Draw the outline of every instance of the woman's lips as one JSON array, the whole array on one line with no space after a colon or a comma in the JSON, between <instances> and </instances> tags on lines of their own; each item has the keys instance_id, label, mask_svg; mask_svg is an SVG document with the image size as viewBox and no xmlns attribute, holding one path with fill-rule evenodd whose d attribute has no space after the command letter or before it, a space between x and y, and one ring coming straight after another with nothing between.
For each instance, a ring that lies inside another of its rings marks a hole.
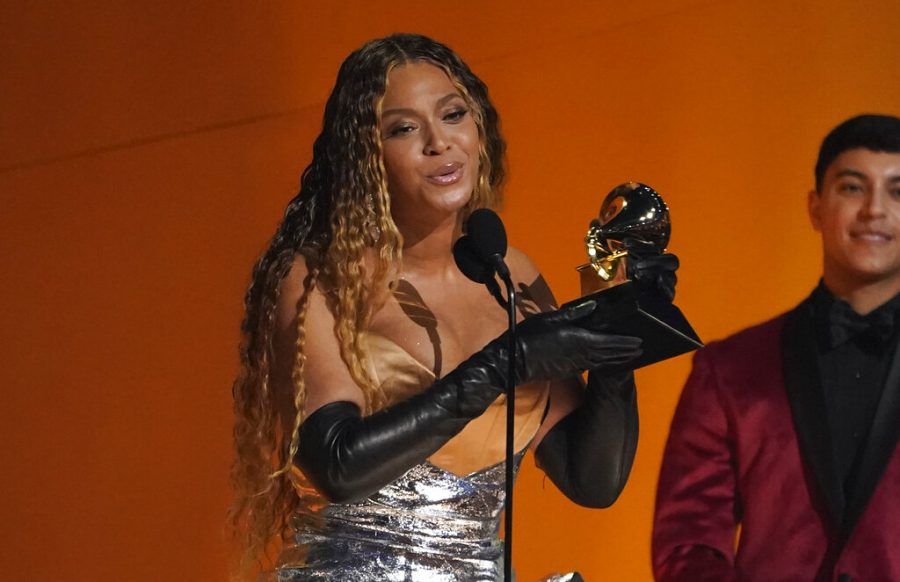
<instances>
[{"instance_id":1,"label":"woman's lips","mask_svg":"<svg viewBox=\"0 0 900 582\"><path fill-rule=\"evenodd\" d=\"M464 165L458 162L454 162L443 165L434 172L425 177L431 182L438 185L448 185L456 183L462 178Z\"/></svg>"}]
</instances>

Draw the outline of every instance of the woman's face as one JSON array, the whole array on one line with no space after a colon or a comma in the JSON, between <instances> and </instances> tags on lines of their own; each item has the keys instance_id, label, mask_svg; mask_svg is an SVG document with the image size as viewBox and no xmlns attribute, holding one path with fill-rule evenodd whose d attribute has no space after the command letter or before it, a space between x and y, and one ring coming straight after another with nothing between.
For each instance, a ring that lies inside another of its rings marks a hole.
<instances>
[{"instance_id":1,"label":"woman's face","mask_svg":"<svg viewBox=\"0 0 900 582\"><path fill-rule=\"evenodd\" d=\"M469 200L477 183L479 170L479 132L467 102L442 69L424 62L414 62L395 67L387 76L388 85L383 99L380 129L393 218L400 225L426 221L430 217L441 219L462 209Z\"/></svg>"}]
</instances>

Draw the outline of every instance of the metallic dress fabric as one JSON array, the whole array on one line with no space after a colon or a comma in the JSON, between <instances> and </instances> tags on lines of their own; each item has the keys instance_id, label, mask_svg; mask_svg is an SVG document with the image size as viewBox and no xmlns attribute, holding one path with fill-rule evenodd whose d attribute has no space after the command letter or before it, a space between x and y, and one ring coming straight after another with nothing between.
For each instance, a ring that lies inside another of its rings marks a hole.
<instances>
[{"instance_id":1,"label":"metallic dress fabric","mask_svg":"<svg viewBox=\"0 0 900 582\"><path fill-rule=\"evenodd\" d=\"M362 502L350 504L326 504L305 506L292 517L293 541L282 553L282 564L271 579L278 582L343 581L374 582L498 582L503 578L503 546L498 536L504 497L504 467L501 463L464 477L457 476L426 462L413 467L402 477ZM581 580L575 573L545 577L543 582L565 582ZM521 452L516 459L517 469L522 456Z\"/></svg>"},{"instance_id":2,"label":"metallic dress fabric","mask_svg":"<svg viewBox=\"0 0 900 582\"><path fill-rule=\"evenodd\" d=\"M426 462L414 467L399 479L360 503L304 507L293 516L294 546L285 552L285 557L293 553L298 564L285 563L277 571L277 582L323 581L327 580L471 582L494 581L502 579L502 543L498 538L500 518L504 497L504 467L502 463L461 478Z\"/></svg>"},{"instance_id":3,"label":"metallic dress fabric","mask_svg":"<svg viewBox=\"0 0 900 582\"><path fill-rule=\"evenodd\" d=\"M345 581L350 582L402 581L407 582L492 582L503 580L503 547L498 535L504 500L505 466L503 462L505 423L505 397L501 397L429 459L359 503L332 504L316 492L296 469L295 484L302 503L291 518L292 537L280 555L277 569L263 578L267 582ZM435 375L389 339L371 335L367 339L373 362L372 374L394 402L419 392L435 381ZM519 386L516 401L516 470L541 421L548 394L547 385ZM564 581L568 577L553 577L544 579Z\"/></svg>"}]
</instances>

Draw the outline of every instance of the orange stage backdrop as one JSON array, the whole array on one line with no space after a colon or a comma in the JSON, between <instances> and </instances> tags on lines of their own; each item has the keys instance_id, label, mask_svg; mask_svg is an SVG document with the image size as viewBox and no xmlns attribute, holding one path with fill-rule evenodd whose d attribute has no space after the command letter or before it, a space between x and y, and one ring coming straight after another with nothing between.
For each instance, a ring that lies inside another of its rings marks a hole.
<instances>
[{"instance_id":1,"label":"orange stage backdrop","mask_svg":"<svg viewBox=\"0 0 900 582\"><path fill-rule=\"evenodd\" d=\"M714 339L793 305L815 284L821 258L807 222L804 203L818 142L831 125L864 110L899 113L900 5L893 0L844 2L752 0L655 0L643 2L462 2L441 6L418 2L49 2L21 3L5 0L0 7L0 268L3 275L0 336L2 340L0 580L145 581L218 581L226 578L222 520L229 496L230 383L235 371L241 300L251 266L295 190L320 122L322 106L342 57L366 39L395 31L420 31L445 41L461 53L491 87L509 142L510 177L504 216L513 243L533 255L562 300L575 296L584 229L606 190L627 179L646 181L666 196L675 222L671 249L682 257L678 301L704 339ZM517 487L516 566L523 582L547 572L577 568L590 580L649 580L649 536L656 476L671 413L690 364L686 357L639 372L642 437L631 482L613 509L593 512L571 506L527 463Z\"/></svg>"}]
</instances>

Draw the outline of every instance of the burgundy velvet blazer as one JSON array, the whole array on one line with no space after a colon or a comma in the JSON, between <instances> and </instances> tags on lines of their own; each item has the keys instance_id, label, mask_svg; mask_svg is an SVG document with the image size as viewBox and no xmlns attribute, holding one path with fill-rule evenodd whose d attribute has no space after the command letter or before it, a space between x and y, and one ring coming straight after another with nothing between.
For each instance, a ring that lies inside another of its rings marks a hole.
<instances>
[{"instance_id":1,"label":"burgundy velvet blazer","mask_svg":"<svg viewBox=\"0 0 900 582\"><path fill-rule=\"evenodd\" d=\"M861 459L858 485L853 497L845 501L836 472L816 358L812 306L809 299L790 312L699 350L673 419L659 479L652 543L654 575L658 581L702 582L706 580L883 582L900 580L900 448L896 447L900 428L900 359L895 349L885 388Z\"/></svg>"}]
</instances>

